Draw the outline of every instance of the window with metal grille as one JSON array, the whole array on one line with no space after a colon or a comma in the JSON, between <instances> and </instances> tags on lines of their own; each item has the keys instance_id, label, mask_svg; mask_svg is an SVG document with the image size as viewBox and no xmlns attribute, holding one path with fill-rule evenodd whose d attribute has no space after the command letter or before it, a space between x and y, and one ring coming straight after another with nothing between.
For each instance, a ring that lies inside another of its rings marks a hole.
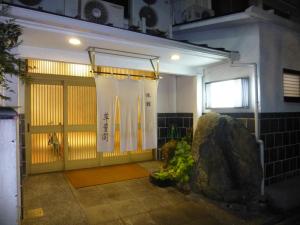
<instances>
[{"instance_id":1,"label":"window with metal grille","mask_svg":"<svg viewBox=\"0 0 300 225\"><path fill-rule=\"evenodd\" d=\"M287 69L283 69L283 87L284 97L284 101L289 102L300 102L300 71L291 70Z\"/></svg>"}]
</instances>

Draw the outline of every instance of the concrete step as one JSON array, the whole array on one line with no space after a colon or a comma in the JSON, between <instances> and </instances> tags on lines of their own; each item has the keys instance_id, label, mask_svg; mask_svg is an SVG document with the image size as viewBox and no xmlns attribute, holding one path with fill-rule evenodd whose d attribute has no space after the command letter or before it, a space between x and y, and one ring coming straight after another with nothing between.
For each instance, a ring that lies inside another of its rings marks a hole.
<instances>
[{"instance_id":1,"label":"concrete step","mask_svg":"<svg viewBox=\"0 0 300 225\"><path fill-rule=\"evenodd\" d=\"M300 207L300 178L299 176L284 181L279 183L273 184L267 187L266 188L266 195L270 204L270 206L277 210L284 211L284 212Z\"/></svg>"}]
</instances>

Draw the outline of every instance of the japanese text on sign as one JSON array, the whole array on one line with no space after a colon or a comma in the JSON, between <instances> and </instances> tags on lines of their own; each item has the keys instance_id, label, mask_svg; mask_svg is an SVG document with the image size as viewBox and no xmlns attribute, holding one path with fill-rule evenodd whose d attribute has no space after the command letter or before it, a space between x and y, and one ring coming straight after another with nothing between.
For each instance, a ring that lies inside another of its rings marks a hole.
<instances>
[{"instance_id":1,"label":"japanese text on sign","mask_svg":"<svg viewBox=\"0 0 300 225\"><path fill-rule=\"evenodd\" d=\"M108 122L110 118L109 119L109 114L110 113L106 112L105 111L103 120L105 121L103 127L102 140L108 142L109 140L108 126Z\"/></svg>"}]
</instances>

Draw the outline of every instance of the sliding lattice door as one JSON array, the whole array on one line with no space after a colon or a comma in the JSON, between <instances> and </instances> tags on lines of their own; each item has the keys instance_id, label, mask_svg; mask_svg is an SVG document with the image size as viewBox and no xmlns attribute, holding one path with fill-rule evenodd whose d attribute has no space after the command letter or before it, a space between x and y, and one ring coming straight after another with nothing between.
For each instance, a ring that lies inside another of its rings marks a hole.
<instances>
[{"instance_id":1,"label":"sliding lattice door","mask_svg":"<svg viewBox=\"0 0 300 225\"><path fill-rule=\"evenodd\" d=\"M86 167L97 166L99 161L96 146L96 140L97 134L96 121L97 117L96 112L96 91L94 85L87 85L83 86L78 84L67 83L66 87L67 101L66 106L67 113L66 117L67 123L66 129L67 145L68 151L66 161L66 167L69 169Z\"/></svg>"},{"instance_id":2,"label":"sliding lattice door","mask_svg":"<svg viewBox=\"0 0 300 225\"><path fill-rule=\"evenodd\" d=\"M29 92L30 96L30 123L27 124L27 129L29 133L31 153L26 156L30 158L31 164L44 167L49 171L62 170L64 165L63 164L64 159L63 130L64 121L63 120L63 84L51 82L46 84L35 83L31 83Z\"/></svg>"},{"instance_id":3,"label":"sliding lattice door","mask_svg":"<svg viewBox=\"0 0 300 225\"><path fill-rule=\"evenodd\" d=\"M120 105L118 104L115 135L115 148L113 152L109 153L105 153L97 152L96 146L97 132L97 112L96 89L94 79L90 73L90 67L86 65L82 65L59 62L36 60L28 60L28 75L29 79L26 86L26 115L25 117L27 126L26 139L26 149L27 169L28 173L38 173L100 166L116 164L127 163L152 159L152 149L146 150L142 149L142 137L140 120L139 118L138 149L133 152L120 152L120 133L119 129L120 117ZM104 69L108 72L115 69L105 67ZM117 69L120 74L122 69Z\"/></svg>"}]
</instances>

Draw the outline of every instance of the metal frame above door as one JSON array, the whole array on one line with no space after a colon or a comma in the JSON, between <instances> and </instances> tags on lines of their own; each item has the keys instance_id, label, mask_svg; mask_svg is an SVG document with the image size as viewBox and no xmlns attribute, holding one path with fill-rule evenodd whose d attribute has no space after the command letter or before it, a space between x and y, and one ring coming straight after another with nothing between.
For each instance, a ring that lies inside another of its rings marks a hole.
<instances>
[{"instance_id":1,"label":"metal frame above door","mask_svg":"<svg viewBox=\"0 0 300 225\"><path fill-rule=\"evenodd\" d=\"M160 57L158 56L149 55L145 54L131 52L118 50L108 49L96 47L88 47L87 51L88 51L89 58L93 74L101 75L102 74L106 75L109 73L105 73L97 71L96 58L96 54L101 54L115 56L119 56L127 58L132 58L136 59L149 60L150 63L152 68L155 75L155 78L152 79L158 79L160 78L159 71L159 61ZM131 76L138 77L143 77L143 75L127 74L115 74L115 73L111 75Z\"/></svg>"}]
</instances>

